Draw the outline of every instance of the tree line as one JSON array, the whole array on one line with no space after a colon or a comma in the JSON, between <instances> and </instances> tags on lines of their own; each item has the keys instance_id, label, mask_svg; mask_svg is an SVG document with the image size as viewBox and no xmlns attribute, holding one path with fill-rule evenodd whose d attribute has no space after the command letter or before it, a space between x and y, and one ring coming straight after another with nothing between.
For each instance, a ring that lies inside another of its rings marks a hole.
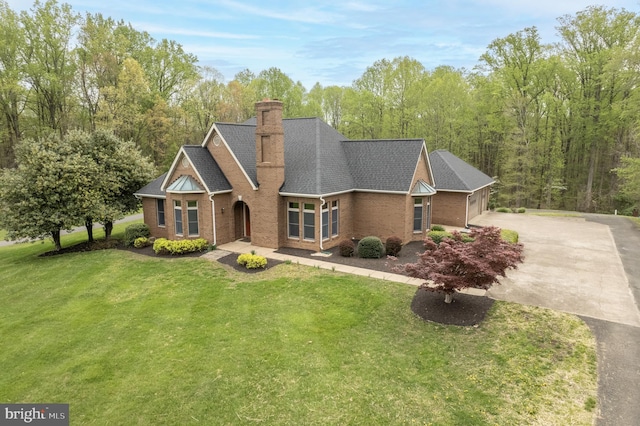
<instances>
[{"instance_id":1,"label":"tree line","mask_svg":"<svg viewBox=\"0 0 640 426\"><path fill-rule=\"evenodd\" d=\"M78 15L66 4L36 1L30 11L17 13L0 1L0 168L15 168L17 146L24 140L56 136L62 140L72 131L110 130L120 139L130 141L161 170L168 166L181 145L200 143L214 121L242 122L254 115L254 102L267 97L283 100L285 117L318 116L350 138L425 138L428 150L445 148L497 179L493 201L499 205L610 212L615 209L625 212L637 207L640 199L628 186L638 185L638 172L640 113L638 82L640 75L640 18L635 12L595 6L558 19L559 43L544 44L534 26L492 41L472 71L444 65L428 71L418 60L403 56L374 62L349 86L323 86L318 82L309 90L276 67L255 73L245 69L227 83L217 69L197 66L197 58L173 40L154 40L148 33L134 29L130 24L97 14Z\"/></svg>"}]
</instances>

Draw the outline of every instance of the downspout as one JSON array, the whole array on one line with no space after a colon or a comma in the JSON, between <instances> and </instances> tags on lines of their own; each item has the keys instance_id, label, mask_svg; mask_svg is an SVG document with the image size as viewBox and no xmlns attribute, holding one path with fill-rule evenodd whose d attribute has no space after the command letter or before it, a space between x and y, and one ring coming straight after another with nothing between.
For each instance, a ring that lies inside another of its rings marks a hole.
<instances>
[{"instance_id":1,"label":"downspout","mask_svg":"<svg viewBox=\"0 0 640 426\"><path fill-rule=\"evenodd\" d=\"M320 208L320 248L321 252L324 249L323 244L323 234L322 236L323 228L323 223L322 219L323 215L323 206L326 202L323 198L321 195L319 199L321 203Z\"/></svg>"},{"instance_id":2,"label":"downspout","mask_svg":"<svg viewBox=\"0 0 640 426\"><path fill-rule=\"evenodd\" d=\"M468 226L468 220L469 206L469 202L471 194L468 194L467 196L466 205L465 222L465 228L469 227Z\"/></svg>"},{"instance_id":3,"label":"downspout","mask_svg":"<svg viewBox=\"0 0 640 426\"><path fill-rule=\"evenodd\" d=\"M210 195L209 197L211 202L212 214L213 237L213 241L212 244L216 246L217 246L217 234L216 229L215 210L215 206L214 195Z\"/></svg>"}]
</instances>

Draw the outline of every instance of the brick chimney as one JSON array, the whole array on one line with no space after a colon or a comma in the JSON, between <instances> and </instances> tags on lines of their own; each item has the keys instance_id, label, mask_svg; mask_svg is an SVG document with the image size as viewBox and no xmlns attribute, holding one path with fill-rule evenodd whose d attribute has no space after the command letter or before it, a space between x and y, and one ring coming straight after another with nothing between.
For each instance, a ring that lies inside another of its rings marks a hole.
<instances>
[{"instance_id":1,"label":"brick chimney","mask_svg":"<svg viewBox=\"0 0 640 426\"><path fill-rule=\"evenodd\" d=\"M284 216L284 202L279 195L279 191L284 182L284 131L282 121L283 103L277 100L264 100L256 104L256 163L258 187L255 205L252 209L252 242L260 246L276 248L280 247L280 240L284 234Z\"/></svg>"}]
</instances>

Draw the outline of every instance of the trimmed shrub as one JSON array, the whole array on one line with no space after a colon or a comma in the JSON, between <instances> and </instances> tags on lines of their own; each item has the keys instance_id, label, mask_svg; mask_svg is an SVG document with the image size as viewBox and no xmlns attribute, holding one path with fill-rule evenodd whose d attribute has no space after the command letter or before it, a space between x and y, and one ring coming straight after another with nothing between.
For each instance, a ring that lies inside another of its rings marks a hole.
<instances>
[{"instance_id":1,"label":"trimmed shrub","mask_svg":"<svg viewBox=\"0 0 640 426\"><path fill-rule=\"evenodd\" d=\"M147 238L150 237L150 232L149 228L146 224L142 223L135 223L137 224L132 224L126 227L124 234L124 242L125 246L130 246L134 245L134 241L138 238L145 237Z\"/></svg>"},{"instance_id":2,"label":"trimmed shrub","mask_svg":"<svg viewBox=\"0 0 640 426\"><path fill-rule=\"evenodd\" d=\"M339 243L339 252L341 256L346 257L350 257L354 255L355 247L355 245L353 241L347 239L343 240Z\"/></svg>"},{"instance_id":3,"label":"trimmed shrub","mask_svg":"<svg viewBox=\"0 0 640 426\"><path fill-rule=\"evenodd\" d=\"M505 241L512 243L518 243L519 239L519 235L517 231L506 229L501 229L501 238Z\"/></svg>"},{"instance_id":4,"label":"trimmed shrub","mask_svg":"<svg viewBox=\"0 0 640 426\"><path fill-rule=\"evenodd\" d=\"M505 207L498 207L497 209L496 207L496 212L505 213L510 213L513 211L509 208Z\"/></svg>"},{"instance_id":5,"label":"trimmed shrub","mask_svg":"<svg viewBox=\"0 0 640 426\"><path fill-rule=\"evenodd\" d=\"M192 240L168 240L164 238L157 238L153 245L154 252L157 254L164 255L168 254L173 255L177 255L191 253L200 251L204 251L208 248L208 244L207 240L200 238Z\"/></svg>"},{"instance_id":6,"label":"trimmed shrub","mask_svg":"<svg viewBox=\"0 0 640 426\"><path fill-rule=\"evenodd\" d=\"M264 257L256 254L250 253L245 253L238 256L237 261L238 265L244 266L248 269L252 269L265 268L267 264L267 259Z\"/></svg>"},{"instance_id":7,"label":"trimmed shrub","mask_svg":"<svg viewBox=\"0 0 640 426\"><path fill-rule=\"evenodd\" d=\"M399 237L395 236L390 236L386 241L385 247L386 251L386 254L392 256L397 256L400 251L401 251L402 245L402 241Z\"/></svg>"},{"instance_id":8,"label":"trimmed shrub","mask_svg":"<svg viewBox=\"0 0 640 426\"><path fill-rule=\"evenodd\" d=\"M445 228L443 226L439 225L432 225L431 227L431 231L445 231Z\"/></svg>"},{"instance_id":9,"label":"trimmed shrub","mask_svg":"<svg viewBox=\"0 0 640 426\"><path fill-rule=\"evenodd\" d=\"M448 232L444 231L440 231L432 230L427 233L427 237L431 239L434 243L439 244L443 239L452 237L452 234Z\"/></svg>"},{"instance_id":10,"label":"trimmed shrub","mask_svg":"<svg viewBox=\"0 0 640 426\"><path fill-rule=\"evenodd\" d=\"M146 247L150 245L149 239L146 237L139 237L134 240L133 246L138 249Z\"/></svg>"},{"instance_id":11,"label":"trimmed shrub","mask_svg":"<svg viewBox=\"0 0 640 426\"><path fill-rule=\"evenodd\" d=\"M359 241L357 249L359 257L364 258L378 258L382 257L385 253L385 249L383 244L380 238L373 236L369 236L364 238Z\"/></svg>"},{"instance_id":12,"label":"trimmed shrub","mask_svg":"<svg viewBox=\"0 0 640 426\"><path fill-rule=\"evenodd\" d=\"M520 213L521 214L526 212L526 209L523 207L521 207L517 209L517 213Z\"/></svg>"}]
</instances>

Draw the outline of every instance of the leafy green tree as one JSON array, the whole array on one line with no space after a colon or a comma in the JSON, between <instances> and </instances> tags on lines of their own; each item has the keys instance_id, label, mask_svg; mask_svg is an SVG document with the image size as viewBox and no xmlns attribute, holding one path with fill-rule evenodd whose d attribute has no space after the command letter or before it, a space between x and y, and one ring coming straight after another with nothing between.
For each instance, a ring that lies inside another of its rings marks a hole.
<instances>
[{"instance_id":1,"label":"leafy green tree","mask_svg":"<svg viewBox=\"0 0 640 426\"><path fill-rule=\"evenodd\" d=\"M23 76L24 64L21 59L20 51L25 48L24 32L20 25L18 15L9 8L6 2L0 0L0 49L0 108L5 137L0 140L0 168L13 167L15 163L14 147L21 138L20 117L27 92L21 84Z\"/></svg>"},{"instance_id":2,"label":"leafy green tree","mask_svg":"<svg viewBox=\"0 0 640 426\"><path fill-rule=\"evenodd\" d=\"M16 149L17 169L5 169L0 177L0 228L7 229L7 238L12 239L30 238L29 239L52 237L57 251L61 249L60 234L61 230L68 230L84 222L87 213L100 203L99 194L95 189L92 180L99 174L99 167L95 162L89 161L73 138L63 141L55 134L37 140L28 138L18 143Z\"/></svg>"},{"instance_id":3,"label":"leafy green tree","mask_svg":"<svg viewBox=\"0 0 640 426\"><path fill-rule=\"evenodd\" d=\"M75 132L68 136L77 140L76 145L83 147L83 156L96 165L98 173L92 176L91 183L98 200L85 215L85 223L88 233L89 241L93 241L92 228L94 220L104 225L106 239L109 239L113 228L113 222L127 214L134 212L139 208L139 201L133 195L136 191L153 179L156 173L152 164L131 141L125 141L119 138L109 131L99 130L93 133Z\"/></svg>"},{"instance_id":4,"label":"leafy green tree","mask_svg":"<svg viewBox=\"0 0 640 426\"><path fill-rule=\"evenodd\" d=\"M636 208L640 207L640 158L624 157L621 160L621 166L613 170L621 180L620 187L620 193L624 196L628 197L632 201Z\"/></svg>"},{"instance_id":5,"label":"leafy green tree","mask_svg":"<svg viewBox=\"0 0 640 426\"><path fill-rule=\"evenodd\" d=\"M76 65L70 47L74 37L74 30L79 22L79 16L73 12L68 4L59 5L55 0L48 0L43 4L36 0L31 13L21 12L20 19L24 32L26 41L21 58L25 65L25 81L31 92L27 105L37 120L38 125L34 130L35 135L47 134L51 131L56 131L62 138L70 127L71 112L75 104L74 88Z\"/></svg>"}]
</instances>

